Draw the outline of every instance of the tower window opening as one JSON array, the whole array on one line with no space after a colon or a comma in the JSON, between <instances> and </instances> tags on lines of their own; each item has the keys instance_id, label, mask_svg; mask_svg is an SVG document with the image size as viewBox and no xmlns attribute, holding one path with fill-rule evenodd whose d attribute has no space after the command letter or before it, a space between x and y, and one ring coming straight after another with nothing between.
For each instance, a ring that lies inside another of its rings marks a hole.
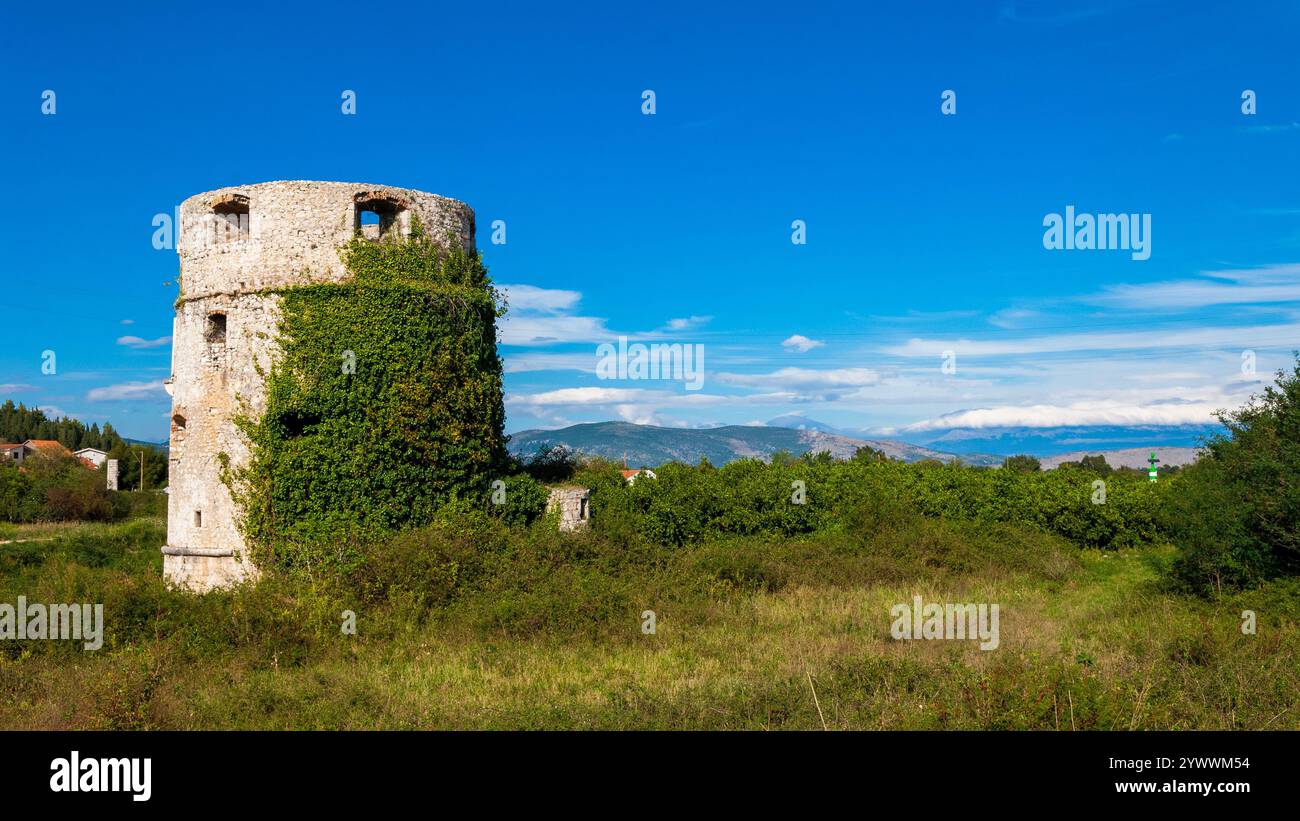
<instances>
[{"instance_id":1,"label":"tower window opening","mask_svg":"<svg viewBox=\"0 0 1300 821\"><path fill-rule=\"evenodd\" d=\"M355 231L368 239L380 239L405 234L407 229L406 208L402 203L383 197L377 197L365 194L358 194L355 199Z\"/></svg>"},{"instance_id":2,"label":"tower window opening","mask_svg":"<svg viewBox=\"0 0 1300 821\"><path fill-rule=\"evenodd\" d=\"M202 527L202 512L199 510L194 510L194 525L197 529Z\"/></svg>"},{"instance_id":3,"label":"tower window opening","mask_svg":"<svg viewBox=\"0 0 1300 821\"><path fill-rule=\"evenodd\" d=\"M224 344L226 340L227 324L227 316L223 313L216 312L208 315L205 332L205 339L208 343L219 344Z\"/></svg>"},{"instance_id":4,"label":"tower window opening","mask_svg":"<svg viewBox=\"0 0 1300 821\"><path fill-rule=\"evenodd\" d=\"M172 428L173 432L183 432L186 428L186 420L184 416L180 414L176 414L172 416Z\"/></svg>"},{"instance_id":5,"label":"tower window opening","mask_svg":"<svg viewBox=\"0 0 1300 821\"><path fill-rule=\"evenodd\" d=\"M213 209L215 232L215 243L242 241L248 238L250 233L250 207L248 197L240 195L233 195L214 204Z\"/></svg>"}]
</instances>

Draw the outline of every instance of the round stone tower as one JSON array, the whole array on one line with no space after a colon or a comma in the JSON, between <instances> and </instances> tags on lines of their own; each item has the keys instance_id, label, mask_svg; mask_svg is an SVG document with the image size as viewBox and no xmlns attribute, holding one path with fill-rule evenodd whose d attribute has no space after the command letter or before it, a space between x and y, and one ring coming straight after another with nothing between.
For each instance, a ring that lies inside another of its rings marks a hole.
<instances>
[{"instance_id":1,"label":"round stone tower","mask_svg":"<svg viewBox=\"0 0 1300 821\"><path fill-rule=\"evenodd\" d=\"M277 357L278 290L305 284L346 281L349 277L338 252L358 233L373 240L407 236L417 215L429 237L442 242L449 236L474 251L474 212L462 202L419 191L358 183L282 181L225 188L191 197L181 205L178 250L181 265L180 292L173 328L172 376L167 384L172 400L170 443L168 537L164 552L164 576L172 582L201 592L256 576L238 526L238 512L223 477L223 455L232 469L248 463L249 451L233 420L241 414L258 418L265 408L265 377Z\"/></svg>"}]
</instances>

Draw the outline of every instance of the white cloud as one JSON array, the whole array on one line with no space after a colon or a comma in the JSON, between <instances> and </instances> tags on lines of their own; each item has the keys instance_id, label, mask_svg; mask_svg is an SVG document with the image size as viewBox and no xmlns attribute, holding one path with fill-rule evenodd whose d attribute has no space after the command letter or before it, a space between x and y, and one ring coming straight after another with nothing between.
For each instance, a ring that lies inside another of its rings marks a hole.
<instances>
[{"instance_id":1,"label":"white cloud","mask_svg":"<svg viewBox=\"0 0 1300 821\"><path fill-rule=\"evenodd\" d=\"M586 405L630 402L642 397L647 391L635 389L588 387L558 389L534 394L513 395L508 397L508 401L518 404L547 406L552 405Z\"/></svg>"},{"instance_id":2,"label":"white cloud","mask_svg":"<svg viewBox=\"0 0 1300 821\"><path fill-rule=\"evenodd\" d=\"M529 285L500 285L509 303L509 309L500 324L500 342L505 345L526 346L541 346L553 344L591 342L607 338L610 334L604 319L573 314L581 299L581 293L576 291L541 288Z\"/></svg>"},{"instance_id":3,"label":"white cloud","mask_svg":"<svg viewBox=\"0 0 1300 821\"><path fill-rule=\"evenodd\" d=\"M1137 310L1188 309L1233 304L1283 303L1300 301L1300 264L1281 264L1252 269L1239 269L1203 272L1206 279L1170 280L1136 285L1126 284L1107 287L1099 294L1083 298L1087 303Z\"/></svg>"},{"instance_id":4,"label":"white cloud","mask_svg":"<svg viewBox=\"0 0 1300 821\"><path fill-rule=\"evenodd\" d=\"M813 369L787 367L770 372L755 374L719 373L716 378L723 383L741 386L782 388L794 390L804 388L844 388L874 385L880 381L880 373L867 368Z\"/></svg>"},{"instance_id":5,"label":"white cloud","mask_svg":"<svg viewBox=\"0 0 1300 821\"><path fill-rule=\"evenodd\" d=\"M823 341L814 340L800 334L796 334L787 338L781 343L784 349L788 352L806 353L808 351L825 345Z\"/></svg>"},{"instance_id":6,"label":"white cloud","mask_svg":"<svg viewBox=\"0 0 1300 821\"><path fill-rule=\"evenodd\" d=\"M1042 404L1023 406L1006 406L965 410L903 426L903 431L914 432L956 428L1041 427L1107 425L1161 425L1206 424L1214 422L1214 412L1224 406L1220 402L1192 401L1188 403L1133 405L1111 402L1082 402L1069 405Z\"/></svg>"},{"instance_id":7,"label":"white cloud","mask_svg":"<svg viewBox=\"0 0 1300 821\"><path fill-rule=\"evenodd\" d=\"M540 288L536 286L518 284L499 286L506 296L510 308L500 323L500 343L506 345L533 347L563 344L612 342L622 335L633 339L661 339L666 335L699 328L711 320L709 316L693 316L672 319L659 329L635 334L608 329L604 318L581 315L577 313L582 294L577 291Z\"/></svg>"},{"instance_id":8,"label":"white cloud","mask_svg":"<svg viewBox=\"0 0 1300 821\"><path fill-rule=\"evenodd\" d=\"M591 373L596 357L579 345L613 341L624 334L632 341L658 340L703 324L706 317L675 318L653 331L627 335L607 328L605 319L580 315L580 293L528 291L528 311L513 312L518 324L502 336L507 344L575 343L573 347L506 355L507 372L571 371L531 393L508 397L513 412L545 420L618 418L655 424L678 424L676 416L695 426L703 416L747 417L762 407L766 418L802 407L814 416L829 411L847 420L857 416L856 427L910 432L961 427L1202 424L1213 422L1215 410L1237 407L1279 367L1287 365L1300 333L1300 264L1280 264L1203 272L1178 280L1116 285L1083 295L1010 304L991 312L936 312L878 321L862 347L837 356L821 351L808 358L823 367L789 367L770 342L717 348L710 380L717 393L688 395L671 386L618 382L573 389L575 372ZM804 354L828 345L810 336L795 333L780 342L786 356ZM958 352L957 375L941 374L939 355L948 349ZM1257 375L1242 375L1243 351L1258 352ZM920 337L921 328L934 328L936 336Z\"/></svg>"},{"instance_id":9,"label":"white cloud","mask_svg":"<svg viewBox=\"0 0 1300 821\"><path fill-rule=\"evenodd\" d=\"M1300 335L1300 323L1282 324L1205 327L1180 330L1163 330L1061 334L998 340L942 339L913 338L900 345L887 346L884 352L905 357L937 357L945 350L956 351L959 363L962 356L990 356L1053 353L1092 350L1131 350L1187 347L1226 349L1262 348L1291 345Z\"/></svg>"},{"instance_id":10,"label":"white cloud","mask_svg":"<svg viewBox=\"0 0 1300 821\"><path fill-rule=\"evenodd\" d=\"M135 321L132 319L121 319L120 324L128 326L133 325Z\"/></svg>"},{"instance_id":11,"label":"white cloud","mask_svg":"<svg viewBox=\"0 0 1300 821\"><path fill-rule=\"evenodd\" d=\"M1028 322L1041 316L1040 312L1031 309L1017 308L1007 308L998 311L989 317L989 323L999 328L1010 329L1022 326Z\"/></svg>"},{"instance_id":12,"label":"white cloud","mask_svg":"<svg viewBox=\"0 0 1300 821\"><path fill-rule=\"evenodd\" d=\"M664 330L671 331L679 331L688 330L700 327L708 323L713 318L710 316L692 316L685 318L678 318L670 319L666 325Z\"/></svg>"},{"instance_id":13,"label":"white cloud","mask_svg":"<svg viewBox=\"0 0 1300 821\"><path fill-rule=\"evenodd\" d=\"M512 394L505 399L508 404L531 406L595 406L639 403L657 407L714 404L727 401L726 397L693 393L681 393L659 390L632 388L579 387L558 389L534 394Z\"/></svg>"},{"instance_id":14,"label":"white cloud","mask_svg":"<svg viewBox=\"0 0 1300 821\"><path fill-rule=\"evenodd\" d=\"M536 346L565 343L595 342L608 339L612 334L605 326L605 320L599 318L578 316L521 316L508 313L502 320L500 326L500 342L505 345Z\"/></svg>"},{"instance_id":15,"label":"white cloud","mask_svg":"<svg viewBox=\"0 0 1300 821\"><path fill-rule=\"evenodd\" d=\"M87 400L93 401L116 400L124 400L150 398L155 394L165 394L163 380L144 382L135 381L91 389L87 394Z\"/></svg>"},{"instance_id":16,"label":"white cloud","mask_svg":"<svg viewBox=\"0 0 1300 821\"><path fill-rule=\"evenodd\" d=\"M597 358L594 350L577 353L550 353L530 351L525 353L505 355L503 367L505 373L539 372L546 371L575 371L594 374Z\"/></svg>"},{"instance_id":17,"label":"white cloud","mask_svg":"<svg viewBox=\"0 0 1300 821\"><path fill-rule=\"evenodd\" d=\"M575 308L581 299L581 293L577 291L554 289L547 289L524 284L498 286L507 298L510 312L530 312L551 314L569 311Z\"/></svg>"},{"instance_id":18,"label":"white cloud","mask_svg":"<svg viewBox=\"0 0 1300 821\"><path fill-rule=\"evenodd\" d=\"M614 407L621 420L635 424L644 425L664 426L664 421L650 408L635 404L621 404Z\"/></svg>"},{"instance_id":19,"label":"white cloud","mask_svg":"<svg viewBox=\"0 0 1300 821\"><path fill-rule=\"evenodd\" d=\"M136 349L148 349L166 346L170 344L172 340L172 336L166 336L151 340L144 339L139 336L120 336L116 341L117 344Z\"/></svg>"}]
</instances>

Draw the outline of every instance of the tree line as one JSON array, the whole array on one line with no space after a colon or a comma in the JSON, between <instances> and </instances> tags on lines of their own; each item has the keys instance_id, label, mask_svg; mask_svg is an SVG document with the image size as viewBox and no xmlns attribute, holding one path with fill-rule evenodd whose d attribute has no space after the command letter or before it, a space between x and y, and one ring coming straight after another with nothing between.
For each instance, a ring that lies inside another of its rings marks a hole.
<instances>
[{"instance_id":1,"label":"tree line","mask_svg":"<svg viewBox=\"0 0 1300 821\"><path fill-rule=\"evenodd\" d=\"M7 400L0 407L0 440L4 443L20 443L29 439L54 440L73 451L89 447L107 452L118 446L125 448L127 444L108 422L101 430L96 422L88 427L79 420L67 417L51 420L40 408L29 408L22 404L16 404L11 400Z\"/></svg>"}]
</instances>

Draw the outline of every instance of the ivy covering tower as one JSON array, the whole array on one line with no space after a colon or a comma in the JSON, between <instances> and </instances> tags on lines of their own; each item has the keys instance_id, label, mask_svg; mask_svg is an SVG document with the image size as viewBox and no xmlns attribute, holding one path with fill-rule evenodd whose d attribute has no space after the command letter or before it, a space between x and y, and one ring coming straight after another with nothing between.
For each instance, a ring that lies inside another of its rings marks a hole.
<instances>
[{"instance_id":1,"label":"ivy covering tower","mask_svg":"<svg viewBox=\"0 0 1300 821\"><path fill-rule=\"evenodd\" d=\"M177 311L173 350L172 489L164 572L171 581L202 591L247 579L268 563L293 564L341 554L355 540L425 522L438 506L455 497L482 494L505 456L503 395L495 325L500 303L475 250L473 212L463 203L416 191L346 183L280 182L213 191L187 200L181 210L182 289Z\"/></svg>"}]
</instances>

